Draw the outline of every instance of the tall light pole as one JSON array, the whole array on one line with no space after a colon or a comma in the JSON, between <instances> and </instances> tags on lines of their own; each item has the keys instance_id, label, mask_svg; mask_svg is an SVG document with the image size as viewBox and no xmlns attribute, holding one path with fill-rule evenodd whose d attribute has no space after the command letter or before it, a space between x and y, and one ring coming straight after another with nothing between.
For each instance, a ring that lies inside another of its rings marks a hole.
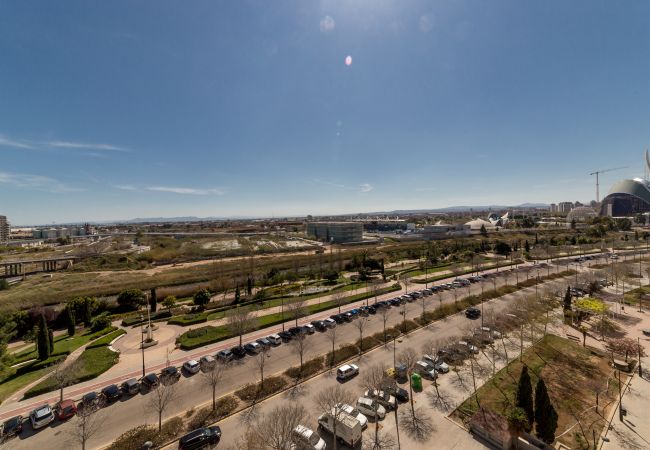
<instances>
[{"instance_id":1,"label":"tall light pole","mask_svg":"<svg viewBox=\"0 0 650 450\"><path fill-rule=\"evenodd\" d=\"M144 334L143 325L144 319L143 314L140 314L141 334L141 342L142 362L142 377L146 376L145 375L145 369L144 348Z\"/></svg>"}]
</instances>

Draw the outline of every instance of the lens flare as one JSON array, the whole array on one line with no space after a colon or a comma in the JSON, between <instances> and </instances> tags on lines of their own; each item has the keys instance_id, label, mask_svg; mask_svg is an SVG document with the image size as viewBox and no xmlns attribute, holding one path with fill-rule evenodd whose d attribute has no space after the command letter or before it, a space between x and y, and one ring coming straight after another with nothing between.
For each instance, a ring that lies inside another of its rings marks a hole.
<instances>
[{"instance_id":1,"label":"lens flare","mask_svg":"<svg viewBox=\"0 0 650 450\"><path fill-rule=\"evenodd\" d=\"M345 62L346 66L351 66L352 62L352 58L349 54L347 57L346 55Z\"/></svg>"}]
</instances>

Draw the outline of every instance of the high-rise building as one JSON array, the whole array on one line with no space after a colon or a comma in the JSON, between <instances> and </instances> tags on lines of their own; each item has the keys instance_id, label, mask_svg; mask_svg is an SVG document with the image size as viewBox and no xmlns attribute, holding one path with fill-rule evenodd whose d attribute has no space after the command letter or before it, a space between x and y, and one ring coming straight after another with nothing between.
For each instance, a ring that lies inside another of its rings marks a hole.
<instances>
[{"instance_id":1,"label":"high-rise building","mask_svg":"<svg viewBox=\"0 0 650 450\"><path fill-rule=\"evenodd\" d=\"M8 221L6 216L0 215L0 242L4 242L9 240L10 234L10 225Z\"/></svg>"},{"instance_id":2,"label":"high-rise building","mask_svg":"<svg viewBox=\"0 0 650 450\"><path fill-rule=\"evenodd\" d=\"M574 204L571 202L560 202L558 205L558 212L561 213L567 213L571 211L572 208L573 210Z\"/></svg>"},{"instance_id":3,"label":"high-rise building","mask_svg":"<svg viewBox=\"0 0 650 450\"><path fill-rule=\"evenodd\" d=\"M557 213L558 211L558 205L554 203L550 204L550 212L553 213Z\"/></svg>"}]
</instances>

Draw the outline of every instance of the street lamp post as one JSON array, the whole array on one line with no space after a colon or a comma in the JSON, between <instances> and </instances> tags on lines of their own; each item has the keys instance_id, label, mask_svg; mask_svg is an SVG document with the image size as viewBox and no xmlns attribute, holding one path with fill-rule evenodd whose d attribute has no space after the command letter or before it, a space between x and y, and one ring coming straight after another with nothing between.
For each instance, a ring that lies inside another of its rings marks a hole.
<instances>
[{"instance_id":1,"label":"street lamp post","mask_svg":"<svg viewBox=\"0 0 650 450\"><path fill-rule=\"evenodd\" d=\"M393 335L393 345L394 343L393 350L393 358L394 362L393 367L396 371L396 335Z\"/></svg>"},{"instance_id":2,"label":"street lamp post","mask_svg":"<svg viewBox=\"0 0 650 450\"><path fill-rule=\"evenodd\" d=\"M141 314L140 313L141 333L141 342L142 362L142 375L144 378L145 374L145 368L144 349L144 331L142 327L144 319L143 315Z\"/></svg>"}]
</instances>

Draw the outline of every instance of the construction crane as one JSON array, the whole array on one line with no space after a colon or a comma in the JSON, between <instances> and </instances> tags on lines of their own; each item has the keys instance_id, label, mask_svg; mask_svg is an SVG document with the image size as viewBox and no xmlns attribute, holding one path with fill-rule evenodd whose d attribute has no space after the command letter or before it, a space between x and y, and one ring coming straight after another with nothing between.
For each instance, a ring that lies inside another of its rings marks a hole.
<instances>
[{"instance_id":1,"label":"construction crane","mask_svg":"<svg viewBox=\"0 0 650 450\"><path fill-rule=\"evenodd\" d=\"M606 169L596 171L589 174L590 175L596 175L596 202L600 203L599 196L599 174L601 174L613 171L624 169L628 167L629 166L624 166L626 167L621 167Z\"/></svg>"}]
</instances>

